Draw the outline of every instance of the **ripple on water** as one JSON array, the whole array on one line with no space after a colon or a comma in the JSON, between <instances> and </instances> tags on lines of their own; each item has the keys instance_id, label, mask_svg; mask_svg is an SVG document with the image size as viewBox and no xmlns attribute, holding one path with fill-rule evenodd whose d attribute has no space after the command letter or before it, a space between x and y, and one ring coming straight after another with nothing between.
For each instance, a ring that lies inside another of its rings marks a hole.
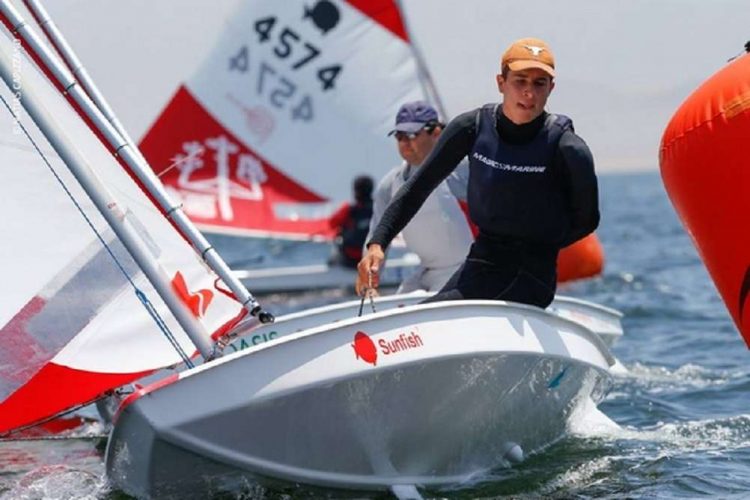
<instances>
[{"instance_id":1,"label":"ripple on water","mask_svg":"<svg viewBox=\"0 0 750 500\"><path fill-rule=\"evenodd\" d=\"M542 454L534 456L511 472L487 476L486 481L496 483L491 492L522 498L569 498L573 497L592 498L648 497L681 498L699 495L727 497L746 493L750 488L750 415L676 423L663 423L643 428L620 426L592 406L579 413L571 428L571 435L548 449ZM489 489L476 488L473 492L480 495ZM497 488L500 480L505 487Z\"/></svg>"}]
</instances>

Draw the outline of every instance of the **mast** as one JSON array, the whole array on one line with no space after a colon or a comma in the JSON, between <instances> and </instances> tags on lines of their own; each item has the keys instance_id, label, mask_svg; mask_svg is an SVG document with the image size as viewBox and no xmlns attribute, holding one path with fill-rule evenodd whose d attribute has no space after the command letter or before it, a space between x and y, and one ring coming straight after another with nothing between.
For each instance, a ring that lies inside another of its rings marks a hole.
<instances>
[{"instance_id":1,"label":"mast","mask_svg":"<svg viewBox=\"0 0 750 500\"><path fill-rule=\"evenodd\" d=\"M428 99L438 110L442 118L447 121L448 117L446 110L438 93L435 85L425 61L418 46L411 32L408 21L403 8L403 0L395 0L395 4L402 21L409 40L409 45L413 54L417 64L419 80Z\"/></svg>"},{"instance_id":2,"label":"mast","mask_svg":"<svg viewBox=\"0 0 750 500\"><path fill-rule=\"evenodd\" d=\"M171 281L166 272L152 255L147 245L138 234L138 230L129 219L128 214L103 184L67 135L62 125L48 112L40 101L33 88L24 88L24 95L20 102L76 179L159 294L178 322L207 361L215 356L211 339L201 323L195 319L186 305L173 293ZM4 54L0 54L0 76L11 90L14 83L12 62L8 60Z\"/></svg>"},{"instance_id":3,"label":"mast","mask_svg":"<svg viewBox=\"0 0 750 500\"><path fill-rule=\"evenodd\" d=\"M171 219L177 228L191 244L203 259L227 285L235 296L250 314L257 317L261 323L273 322L273 315L263 310L259 303L233 274L225 262L186 216L181 206L173 203L162 185L142 156L127 138L123 137L86 93L66 67L58 59L24 20L8 0L1 0L0 13L12 27L12 31L21 37L49 74L64 90L66 97L80 107L97 132L103 136L116 155L120 156L135 175L149 194L153 197L165 216Z\"/></svg>"},{"instance_id":4,"label":"mast","mask_svg":"<svg viewBox=\"0 0 750 500\"><path fill-rule=\"evenodd\" d=\"M22 0L43 31L72 73L74 78L80 83L85 91L97 107L128 144L135 144L99 90L83 65L39 0ZM134 148L136 153L145 161L137 148Z\"/></svg>"}]
</instances>

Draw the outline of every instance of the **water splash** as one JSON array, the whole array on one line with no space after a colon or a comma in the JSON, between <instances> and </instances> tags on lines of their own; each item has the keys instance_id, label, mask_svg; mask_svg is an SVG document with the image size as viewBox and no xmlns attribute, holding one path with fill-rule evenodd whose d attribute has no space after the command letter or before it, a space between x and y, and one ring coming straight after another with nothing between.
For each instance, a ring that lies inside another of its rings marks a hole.
<instances>
[{"instance_id":1,"label":"water splash","mask_svg":"<svg viewBox=\"0 0 750 500\"><path fill-rule=\"evenodd\" d=\"M572 416L569 430L572 435L582 438L595 438L612 443L627 441L640 442L654 448L657 454L654 458L668 454L691 453L696 451L707 452L714 451L723 453L731 450L750 449L750 414L681 422L659 423L653 426L638 428L627 426L620 426L588 401L579 411Z\"/></svg>"},{"instance_id":2,"label":"water splash","mask_svg":"<svg viewBox=\"0 0 750 500\"><path fill-rule=\"evenodd\" d=\"M51 465L37 468L24 474L15 484L9 485L8 489L0 494L0 500L57 500L62 500L74 498L79 499L94 499L101 498L109 492L110 488L104 475L83 470L79 470L62 465Z\"/></svg>"}]
</instances>

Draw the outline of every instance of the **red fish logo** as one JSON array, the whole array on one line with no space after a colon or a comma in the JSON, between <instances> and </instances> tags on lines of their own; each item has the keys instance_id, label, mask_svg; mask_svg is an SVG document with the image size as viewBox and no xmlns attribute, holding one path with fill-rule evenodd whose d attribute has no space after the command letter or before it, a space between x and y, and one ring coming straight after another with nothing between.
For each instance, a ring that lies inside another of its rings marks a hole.
<instances>
[{"instance_id":1,"label":"red fish logo","mask_svg":"<svg viewBox=\"0 0 750 500\"><path fill-rule=\"evenodd\" d=\"M196 318L204 316L213 298L213 292L207 289L202 289L192 294L188 289L184 278L180 272L177 272L172 282L172 286L180 298L188 307Z\"/></svg>"},{"instance_id":2,"label":"red fish logo","mask_svg":"<svg viewBox=\"0 0 750 500\"><path fill-rule=\"evenodd\" d=\"M354 343L351 345L354 350L356 358L362 360L375 366L377 361L377 351L375 345L368 335L360 331L357 331L354 337Z\"/></svg>"}]
</instances>

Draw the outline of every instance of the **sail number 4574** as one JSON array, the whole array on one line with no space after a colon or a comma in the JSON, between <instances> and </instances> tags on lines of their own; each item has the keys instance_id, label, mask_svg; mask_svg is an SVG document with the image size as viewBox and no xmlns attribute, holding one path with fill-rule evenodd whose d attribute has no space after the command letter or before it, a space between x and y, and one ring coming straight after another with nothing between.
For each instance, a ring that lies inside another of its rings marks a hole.
<instances>
[{"instance_id":1,"label":"sail number 4574","mask_svg":"<svg viewBox=\"0 0 750 500\"><path fill-rule=\"evenodd\" d=\"M260 58L254 53L252 66L256 67L255 88L256 94L268 100L274 108L281 110L286 108L290 110L292 119L307 122L314 118L313 103L310 93L305 93L300 96L299 90L303 88L296 83L297 79L281 73L275 66ZM277 26L277 18L269 15L254 22L254 29L260 44L270 43L271 52L277 59L290 62L290 69L295 72L309 65L321 55L321 50L316 46L302 39L298 33L289 27ZM335 88L336 81L342 70L340 63L315 68L317 79L321 86L321 90L325 92ZM251 64L250 50L248 45L244 45L229 57L229 70L241 73L249 73Z\"/></svg>"},{"instance_id":2,"label":"sail number 4574","mask_svg":"<svg viewBox=\"0 0 750 500\"><path fill-rule=\"evenodd\" d=\"M321 53L320 49L307 41L303 41L298 33L288 27L284 27L274 32L277 20L274 15L257 20L254 24L255 31L258 35L260 43L269 42L274 42L273 52L279 59L287 59L291 57L293 63L290 67L294 70L298 70L318 57ZM340 63L319 68L316 75L322 86L322 90L326 91L334 88L336 80L342 69Z\"/></svg>"}]
</instances>

